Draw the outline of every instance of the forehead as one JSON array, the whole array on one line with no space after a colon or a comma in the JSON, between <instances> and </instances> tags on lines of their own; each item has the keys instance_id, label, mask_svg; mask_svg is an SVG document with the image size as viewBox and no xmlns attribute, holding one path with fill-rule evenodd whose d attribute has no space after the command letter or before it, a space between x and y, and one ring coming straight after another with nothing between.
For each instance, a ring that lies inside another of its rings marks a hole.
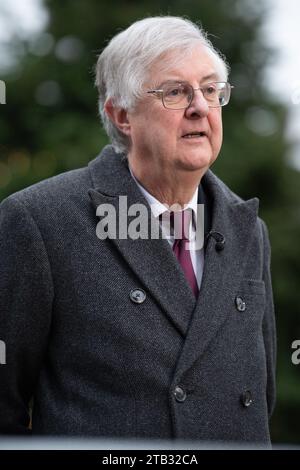
<instances>
[{"instance_id":1,"label":"forehead","mask_svg":"<svg viewBox=\"0 0 300 470\"><path fill-rule=\"evenodd\" d=\"M221 74L220 65L214 54L206 46L198 45L187 51L177 50L169 51L159 58L151 67L149 77L152 82L161 83L166 80L170 80L195 81L200 82L203 80L210 78L213 80L221 80Z\"/></svg>"}]
</instances>

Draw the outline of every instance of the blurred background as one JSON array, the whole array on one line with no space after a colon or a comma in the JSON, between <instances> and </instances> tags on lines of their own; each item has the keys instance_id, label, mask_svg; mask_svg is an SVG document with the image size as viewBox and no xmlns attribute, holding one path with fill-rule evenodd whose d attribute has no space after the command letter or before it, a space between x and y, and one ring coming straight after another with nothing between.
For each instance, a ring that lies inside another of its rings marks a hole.
<instances>
[{"instance_id":1,"label":"blurred background","mask_svg":"<svg viewBox=\"0 0 300 470\"><path fill-rule=\"evenodd\" d=\"M260 213L268 225L272 247L272 273L278 332L278 401L271 425L273 443L300 444L300 365L294 365L291 360L293 340L300 339L300 77L299 31L300 3L296 0L146 0L107 1L99 0L0 0L0 79L6 83L6 104L0 105L0 201L11 193L63 171L83 166L97 155L107 141L97 116L97 94L93 84L95 58L114 34L136 20L146 16L166 14L185 16L201 24L210 34L211 41L227 58L231 66L230 82L235 86L230 105L223 110L224 128L224 142L222 151L212 170L245 199L257 196L260 200Z\"/></svg>"}]
</instances>

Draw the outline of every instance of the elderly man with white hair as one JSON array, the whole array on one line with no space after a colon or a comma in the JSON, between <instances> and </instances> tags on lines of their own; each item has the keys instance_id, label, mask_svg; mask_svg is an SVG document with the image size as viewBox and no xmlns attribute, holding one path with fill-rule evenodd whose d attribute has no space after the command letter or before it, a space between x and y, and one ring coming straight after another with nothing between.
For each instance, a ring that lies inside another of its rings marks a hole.
<instances>
[{"instance_id":1,"label":"elderly man with white hair","mask_svg":"<svg viewBox=\"0 0 300 470\"><path fill-rule=\"evenodd\" d=\"M59 175L10 196L0 205L0 309L1 339L6 347L6 363L0 365L0 432L110 437L175 439L270 444L269 421L274 406L276 340L270 269L270 248L266 225L258 216L258 199L242 200L208 169L218 156L222 143L222 107L228 104L232 87L227 81L229 68L220 53L216 51L201 28L186 19L168 16L147 18L135 23L112 39L99 56L96 71L100 114L111 143L86 167ZM32 426L29 430L29 400L33 400Z\"/></svg>"}]
</instances>

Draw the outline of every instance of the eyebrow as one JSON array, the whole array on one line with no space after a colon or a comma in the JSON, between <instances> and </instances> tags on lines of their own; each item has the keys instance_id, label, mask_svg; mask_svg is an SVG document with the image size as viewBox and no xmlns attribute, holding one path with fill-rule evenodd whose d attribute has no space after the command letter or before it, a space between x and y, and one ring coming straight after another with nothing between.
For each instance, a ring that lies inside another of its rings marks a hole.
<instances>
[{"instance_id":1,"label":"eyebrow","mask_svg":"<svg viewBox=\"0 0 300 470\"><path fill-rule=\"evenodd\" d=\"M160 88L163 84L170 83L188 83L187 80L177 77L175 77L171 79L167 79L160 83L159 86ZM220 78L217 73L212 73L203 77L202 77L199 83L212 79L216 81L218 81Z\"/></svg>"},{"instance_id":2,"label":"eyebrow","mask_svg":"<svg viewBox=\"0 0 300 470\"><path fill-rule=\"evenodd\" d=\"M218 74L217 73L214 73L210 74L206 76L204 76L201 80L201 82L206 80L213 79L218 80L219 78Z\"/></svg>"}]
</instances>

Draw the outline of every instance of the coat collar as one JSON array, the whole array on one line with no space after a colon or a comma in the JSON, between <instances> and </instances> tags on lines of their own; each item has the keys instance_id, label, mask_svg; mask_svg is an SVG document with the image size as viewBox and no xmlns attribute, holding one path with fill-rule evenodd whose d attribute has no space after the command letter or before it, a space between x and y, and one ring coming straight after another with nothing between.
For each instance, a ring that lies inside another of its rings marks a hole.
<instances>
[{"instance_id":1,"label":"coat collar","mask_svg":"<svg viewBox=\"0 0 300 470\"><path fill-rule=\"evenodd\" d=\"M245 202L229 190L209 169L201 181L199 196L208 198L204 202L210 205L210 220L206 217L206 233L210 228L225 235L226 242L224 250L219 252L215 251L215 240L210 236L206 247L204 271L199 295L197 302L167 241L163 239L151 240L143 240L119 239L111 240L120 252L145 289L153 296L185 340L184 347L178 365L178 370L183 370L190 366L204 352L210 341L226 319L229 313L224 309L224 305L229 305L235 300L231 298L233 290L237 287L242 276L247 256L247 250L252 239L257 218L258 204L257 197ZM98 158L88 164L93 186L88 192L95 209L101 204L109 202L114 205L118 217L120 195L127 196L128 208L131 204L140 203L148 206L149 224L153 223L150 207L131 176L124 155L116 154L111 146L106 146Z\"/></svg>"}]
</instances>

